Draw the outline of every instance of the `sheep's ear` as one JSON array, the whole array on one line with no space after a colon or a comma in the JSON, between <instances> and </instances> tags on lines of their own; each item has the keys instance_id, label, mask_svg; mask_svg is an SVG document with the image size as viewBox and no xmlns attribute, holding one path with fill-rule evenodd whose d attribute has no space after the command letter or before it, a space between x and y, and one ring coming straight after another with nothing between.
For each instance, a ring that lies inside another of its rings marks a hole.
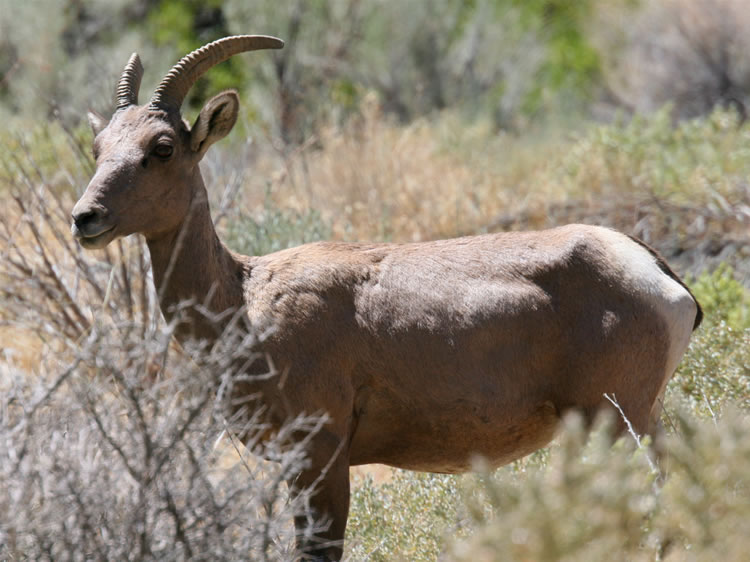
<instances>
[{"instance_id":1,"label":"sheep's ear","mask_svg":"<svg viewBox=\"0 0 750 562\"><path fill-rule=\"evenodd\" d=\"M239 107L239 99L236 91L231 90L220 93L206 102L191 130L190 137L191 149L202 157L211 145L225 136L230 132L237 120Z\"/></svg>"},{"instance_id":2,"label":"sheep's ear","mask_svg":"<svg viewBox=\"0 0 750 562\"><path fill-rule=\"evenodd\" d=\"M87 113L88 120L94 134L94 136L98 135L107 125L108 121L103 117L93 110L89 110Z\"/></svg>"}]
</instances>

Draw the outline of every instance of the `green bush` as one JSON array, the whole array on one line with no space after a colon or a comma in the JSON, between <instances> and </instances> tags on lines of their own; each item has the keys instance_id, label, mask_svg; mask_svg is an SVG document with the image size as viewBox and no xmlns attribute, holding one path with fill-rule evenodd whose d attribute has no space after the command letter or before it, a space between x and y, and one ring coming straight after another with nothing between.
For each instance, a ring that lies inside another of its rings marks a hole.
<instances>
[{"instance_id":1,"label":"green bush","mask_svg":"<svg viewBox=\"0 0 750 562\"><path fill-rule=\"evenodd\" d=\"M670 383L668 399L688 404L691 409L700 415L714 415L730 403L746 411L750 410L750 308L750 291L734 279L732 269L725 265L710 273L705 273L690 284L704 311L704 323L692 337L690 346L677 373Z\"/></svg>"},{"instance_id":2,"label":"green bush","mask_svg":"<svg viewBox=\"0 0 750 562\"><path fill-rule=\"evenodd\" d=\"M454 535L462 536L466 531L462 521L466 515L461 506L460 497L460 476L445 475L394 470L391 481L376 485L370 476L353 487L350 514L347 529L349 555L352 560L389 561L393 560L426 561L437 560L447 539Z\"/></svg>"},{"instance_id":3,"label":"green bush","mask_svg":"<svg viewBox=\"0 0 750 562\"><path fill-rule=\"evenodd\" d=\"M297 211L290 209L281 209L268 202L258 216L242 214L230 221L226 235L226 244L234 250L247 255L261 255L310 242L329 239L331 235L331 228L316 209L307 209L303 211Z\"/></svg>"},{"instance_id":4,"label":"green bush","mask_svg":"<svg viewBox=\"0 0 750 562\"><path fill-rule=\"evenodd\" d=\"M510 477L507 470L481 476L471 486L480 502L470 500L469 505L477 530L468 537L452 544L450 560L490 561L497 560L571 561L629 560L732 561L745 559L750 528L750 441L746 439L750 426L749 417L735 413L713 422L697 420L689 415L675 415L680 430L668 438L662 471L656 471L646 449L636 449L632 439L626 437L612 447L601 425L588 441L579 419L569 420L547 467L528 473L523 481Z\"/></svg>"},{"instance_id":5,"label":"green bush","mask_svg":"<svg viewBox=\"0 0 750 562\"><path fill-rule=\"evenodd\" d=\"M51 123L38 123L26 129L13 129L0 131L0 195L5 194L11 186L24 183L27 188L37 182L41 182L52 188L56 195L62 193L73 194L74 183L85 186L94 169L94 164L91 152L91 134L88 125L69 129L62 122L56 121Z\"/></svg>"},{"instance_id":6,"label":"green bush","mask_svg":"<svg viewBox=\"0 0 750 562\"><path fill-rule=\"evenodd\" d=\"M750 328L750 291L735 279L733 270L728 264L722 264L712 272L706 272L690 283L692 291L702 306L707 322L713 324L724 322L732 329L739 330Z\"/></svg>"},{"instance_id":7,"label":"green bush","mask_svg":"<svg viewBox=\"0 0 750 562\"><path fill-rule=\"evenodd\" d=\"M241 56L211 71L191 93L186 105L195 107L220 88L236 87L250 97L262 97L278 111L274 121L286 138L300 139L333 116L349 113L359 105L357 98L367 91L377 91L386 110L405 122L451 106L490 117L501 127L562 105L585 109L597 84L601 81L600 60L587 32L594 13L593 2L490 0L440 0L429 4L373 0L313 0L279 3L275 1L165 0L133 3L122 0L39 1L0 12L0 108L33 116L37 111L75 104L79 109L102 97L80 86L88 83L111 92L112 82L134 48L143 56L149 86L176 60L194 48L228 34L258 33L276 35L288 42L284 52L256 57L251 67Z\"/></svg>"},{"instance_id":8,"label":"green bush","mask_svg":"<svg viewBox=\"0 0 750 562\"><path fill-rule=\"evenodd\" d=\"M750 135L747 128L739 125L737 113L731 111L716 110L708 117L673 123L671 108L667 106L654 114L646 116L637 115L628 121L598 126L582 134L555 169L565 183L569 193L586 193L619 192L670 198L678 203L704 204L710 211L743 199L744 179L750 171Z\"/></svg>"}]
</instances>

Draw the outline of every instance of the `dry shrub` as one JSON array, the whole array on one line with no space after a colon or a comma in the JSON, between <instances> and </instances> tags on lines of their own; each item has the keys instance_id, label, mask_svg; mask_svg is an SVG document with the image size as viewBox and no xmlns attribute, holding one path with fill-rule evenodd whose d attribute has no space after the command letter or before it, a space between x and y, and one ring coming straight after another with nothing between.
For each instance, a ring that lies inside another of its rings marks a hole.
<instances>
[{"instance_id":1,"label":"dry shrub","mask_svg":"<svg viewBox=\"0 0 750 562\"><path fill-rule=\"evenodd\" d=\"M750 15L745 0L650 0L643 3L635 15L618 12L599 30L602 47L601 52L606 60L604 68L610 90L621 104L633 110L652 111L669 102L673 104L676 116L683 118L707 114L717 105L739 109L744 115L750 89L750 68L746 54L750 48ZM623 26L623 17L629 18L628 24Z\"/></svg>"},{"instance_id":2,"label":"dry shrub","mask_svg":"<svg viewBox=\"0 0 750 562\"><path fill-rule=\"evenodd\" d=\"M171 338L180 320L165 325L159 313L149 273L150 264L144 243L136 237L117 243L113 250L85 254L69 236L68 217L73 178L53 182L28 152L18 166L6 169L5 206L0 212L0 317L3 353L0 357L0 559L77 560L291 559L297 556L292 519L296 516L308 517L310 536L325 523L309 517L308 490L289 498L286 485L306 464L304 437L317 431L326 420L318 416L293 418L269 440L263 409L252 403L237 413L230 403L234 383L243 378L239 367L254 358L255 336L237 328L243 313L239 311L216 343L192 342L178 347Z\"/></svg>"},{"instance_id":3,"label":"dry shrub","mask_svg":"<svg viewBox=\"0 0 750 562\"><path fill-rule=\"evenodd\" d=\"M150 262L144 245L140 240L120 241L113 248L87 255L70 235L69 214L73 204L70 195L75 189L75 184L85 185L86 159L68 157L60 162L76 165L75 169L59 168L52 177L45 170L50 166L40 161L21 143L18 153L24 155L15 159L11 167L6 161L3 198L7 201L0 214L0 294L2 298L0 309L0 326L8 339L3 341L5 349L26 356L27 362L36 359L29 351L28 344L32 342L32 351L47 345L60 354L67 348L75 349L78 341L91 332L95 318L101 321L116 317L140 324L144 330L158 322L159 312L148 281Z\"/></svg>"},{"instance_id":4,"label":"dry shrub","mask_svg":"<svg viewBox=\"0 0 750 562\"><path fill-rule=\"evenodd\" d=\"M161 327L143 336L141 326L125 323L96 326L81 344L71 361L59 361L57 354L46 353L36 367L50 382L43 382L5 361L0 366L0 558L45 560L146 560L229 559L285 560L295 557L293 516L306 513L307 494L288 499L285 483L305 465L304 442L291 446L290 433L315 432L322 422L317 418L295 418L269 443L261 443L259 436L266 431L260 409L239 418L228 417L225 398L236 374L226 367L238 356L238 350L195 348L179 354L170 346L172 327ZM248 450L235 441L236 454L230 455L214 446L224 432L244 435ZM248 451L277 462L259 463ZM157 367L157 383L143 385Z\"/></svg>"}]
</instances>

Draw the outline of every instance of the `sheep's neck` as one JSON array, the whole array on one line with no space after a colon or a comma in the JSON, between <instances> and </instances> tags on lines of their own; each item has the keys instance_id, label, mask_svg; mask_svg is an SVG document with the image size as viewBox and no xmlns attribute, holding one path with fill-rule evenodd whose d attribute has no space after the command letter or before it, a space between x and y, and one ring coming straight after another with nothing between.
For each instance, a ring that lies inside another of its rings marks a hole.
<instances>
[{"instance_id":1,"label":"sheep's neck","mask_svg":"<svg viewBox=\"0 0 750 562\"><path fill-rule=\"evenodd\" d=\"M162 312L168 321L174 319L176 314L181 314L181 323L177 331L178 339L190 338L215 339L222 331L231 311L236 311L243 305L242 276L243 265L240 259L225 247L218 237L212 221L205 187L201 184L196 191L190 211L177 229L147 241L151 257L155 287L158 294ZM220 315L224 321L215 321Z\"/></svg>"}]
</instances>

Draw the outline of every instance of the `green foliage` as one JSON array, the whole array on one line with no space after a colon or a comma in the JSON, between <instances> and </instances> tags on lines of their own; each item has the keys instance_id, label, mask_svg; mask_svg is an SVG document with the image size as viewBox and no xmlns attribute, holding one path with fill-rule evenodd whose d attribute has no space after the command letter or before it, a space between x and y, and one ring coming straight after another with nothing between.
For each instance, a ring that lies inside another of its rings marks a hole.
<instances>
[{"instance_id":1,"label":"green foliage","mask_svg":"<svg viewBox=\"0 0 750 562\"><path fill-rule=\"evenodd\" d=\"M693 281L689 281L693 293L701 304L707 320L712 324L723 322L733 329L738 330L750 328L750 291L735 279L733 269L727 264L722 264L712 272L706 272Z\"/></svg>"},{"instance_id":2,"label":"green foliage","mask_svg":"<svg viewBox=\"0 0 750 562\"><path fill-rule=\"evenodd\" d=\"M579 420L570 420L558 446L553 448L549 466L527 472L522 482L502 470L494 474L485 473L474 482L475 499L469 502L470 512L479 528L467 541L456 546L455 555L458 560L604 560L611 553L638 546L641 538L641 528L654 503L649 501L656 475L649 465L645 450L633 455L632 441L622 441L611 450L606 428L599 428L589 444ZM492 508L488 517L487 505Z\"/></svg>"},{"instance_id":3,"label":"green foliage","mask_svg":"<svg viewBox=\"0 0 750 562\"><path fill-rule=\"evenodd\" d=\"M750 171L750 135L747 128L739 125L736 113L718 109L706 118L687 120L674 124L669 105L651 116L637 115L628 121L594 127L582 135L560 164L563 177L570 191L595 192L611 190L650 194L661 197L676 197L676 201L697 203L696 196L712 210L739 198L744 179Z\"/></svg>"},{"instance_id":4,"label":"green foliage","mask_svg":"<svg viewBox=\"0 0 750 562\"><path fill-rule=\"evenodd\" d=\"M150 37L156 46L168 49L174 53L174 61L204 44L230 34L228 30L227 23L221 7L222 0L162 0L149 12L146 25ZM211 69L204 80L199 82L192 88L187 101L194 109L200 107L207 98L224 89L236 88L247 80L242 58L232 58L225 63Z\"/></svg>"},{"instance_id":5,"label":"green foliage","mask_svg":"<svg viewBox=\"0 0 750 562\"><path fill-rule=\"evenodd\" d=\"M704 416L712 415L730 405L739 406L746 411L750 411L750 329L734 329L723 321L709 322L693 334L690 345L681 365L669 385L667 400L668 407L671 402L686 402L694 412Z\"/></svg>"},{"instance_id":6,"label":"green foliage","mask_svg":"<svg viewBox=\"0 0 750 562\"><path fill-rule=\"evenodd\" d=\"M80 90L80 83L94 73L97 87L124 63L107 60L112 52L123 60L136 47L147 63L147 83L152 64L169 64L198 46L230 33L261 33L278 35L287 41L286 50L249 65L239 56L210 71L189 94L188 107L196 108L210 95L230 86L275 101L276 125L295 129L289 139L311 132L330 118L355 112L364 94L377 91L385 110L405 122L449 107L492 118L502 128L562 106L584 108L601 77L600 61L586 30L595 12L592 0L577 3L564 0L537 0L528 3L515 0L438 0L430 3L365 0L297 1L279 4L276 0L161 0L145 2L88 0L44 3L43 10L50 15L43 42L35 41L36 17L12 7L13 19L0 17L0 32L8 25L8 38L0 39L0 73L12 70L16 81L33 81L36 91L33 97L38 104L61 103L95 94ZM33 45L39 59L53 61L60 74L46 67L23 64L15 68L19 51ZM10 106L22 89L14 83L11 92L0 74L0 100ZM261 70L262 60L276 60L274 65Z\"/></svg>"},{"instance_id":7,"label":"green foliage","mask_svg":"<svg viewBox=\"0 0 750 562\"><path fill-rule=\"evenodd\" d=\"M655 470L646 449L635 449L629 436L612 447L601 426L587 442L581 423L569 420L547 467L527 474L523 482L508 477L506 470L480 477L473 486L481 503L469 501L470 512L478 529L468 538L453 545L451 559L476 561L509 560L559 561L642 560L741 560L746 552L746 538L750 532L750 487L747 480L750 473L750 442L746 437L750 427L750 419L736 414L728 415L714 423L676 414L680 431L668 439L663 472Z\"/></svg>"},{"instance_id":8,"label":"green foliage","mask_svg":"<svg viewBox=\"0 0 750 562\"><path fill-rule=\"evenodd\" d=\"M232 32L244 32L250 26L260 26L287 39L289 43L278 70L287 111L302 111L320 121L330 114L348 113L358 108L361 95L371 91L377 92L385 109L404 122L446 107L458 107L470 114L482 114L496 118L499 125L516 121L519 113L529 115L564 104L569 107L572 99L584 105L600 78L600 61L585 31L593 13L592 1L543 0L529 3L512 0L438 1L427 4L395 2L335 0L331 2L295 2L280 9L277 2L266 0L249 5L245 2L228 2L225 8Z\"/></svg>"},{"instance_id":9,"label":"green foliage","mask_svg":"<svg viewBox=\"0 0 750 562\"><path fill-rule=\"evenodd\" d=\"M705 273L691 284L692 288L704 311L704 323L692 337L690 346L678 371L670 383L668 399L687 403L694 412L705 416L714 415L729 405L739 406L746 411L750 410L750 297L750 291L734 279L732 269L724 264L711 273Z\"/></svg>"},{"instance_id":10,"label":"green foliage","mask_svg":"<svg viewBox=\"0 0 750 562\"><path fill-rule=\"evenodd\" d=\"M461 522L460 491L460 477L454 476L393 470L391 481L378 485L369 477L354 485L347 531L347 539L350 543L349 556L354 560L389 561L393 560L426 561L436 560L443 549L446 539L452 536L462 536L465 531Z\"/></svg>"},{"instance_id":11,"label":"green foliage","mask_svg":"<svg viewBox=\"0 0 750 562\"><path fill-rule=\"evenodd\" d=\"M93 170L93 158L91 154L91 134L87 125L74 128L66 128L60 121L50 123L39 123L25 130L4 131L0 132L0 194L4 194L12 184L26 183L29 188L32 182L40 181L53 188L57 195L67 192L72 193L72 182L78 181L84 185Z\"/></svg>"},{"instance_id":12,"label":"green foliage","mask_svg":"<svg viewBox=\"0 0 750 562\"><path fill-rule=\"evenodd\" d=\"M667 551L674 551L673 559L704 561L729 560L744 560L747 555L747 539L750 534L750 486L747 478L750 473L750 442L747 438L750 420L746 414L734 411L715 421L700 422L687 415L678 417L679 433L669 439L665 467L666 478L657 507L653 525Z\"/></svg>"},{"instance_id":13,"label":"green foliage","mask_svg":"<svg viewBox=\"0 0 750 562\"><path fill-rule=\"evenodd\" d=\"M521 21L528 29L540 34L543 38L544 52L543 61L536 76L534 83L523 104L525 111L532 113L541 109L551 94L571 95L583 101L587 101L600 77L601 67L599 55L586 34L586 27L593 10L593 0L574 1L566 0L511 0L507 2L520 10L522 15Z\"/></svg>"},{"instance_id":14,"label":"green foliage","mask_svg":"<svg viewBox=\"0 0 750 562\"><path fill-rule=\"evenodd\" d=\"M194 48L193 27L193 13L195 9L194 3L171 0L166 0L159 3L156 9L150 13L147 24L151 29L151 35L157 45L167 45L184 53L189 52Z\"/></svg>"},{"instance_id":15,"label":"green foliage","mask_svg":"<svg viewBox=\"0 0 750 562\"><path fill-rule=\"evenodd\" d=\"M314 209L307 209L303 211L297 211L290 209L280 209L268 201L259 215L253 216L242 214L231 221L227 229L226 242L234 250L247 255L261 255L310 242L329 239L331 235L330 225L324 221L319 212Z\"/></svg>"}]
</instances>

